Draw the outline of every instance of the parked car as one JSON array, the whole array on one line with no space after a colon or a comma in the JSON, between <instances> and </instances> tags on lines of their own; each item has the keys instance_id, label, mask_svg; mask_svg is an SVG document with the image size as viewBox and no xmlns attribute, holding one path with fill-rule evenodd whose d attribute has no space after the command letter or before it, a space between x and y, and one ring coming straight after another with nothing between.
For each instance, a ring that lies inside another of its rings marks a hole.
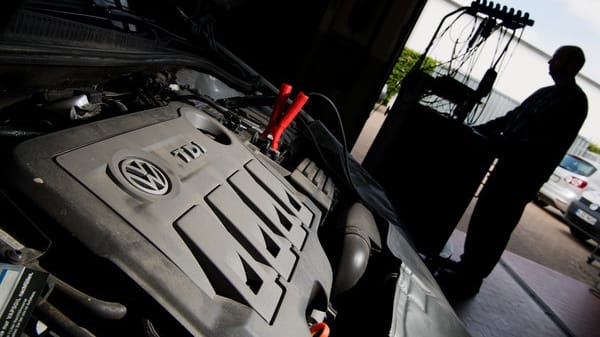
<instances>
[{"instance_id":1,"label":"parked car","mask_svg":"<svg viewBox=\"0 0 600 337\"><path fill-rule=\"evenodd\" d=\"M581 197L571 202L566 211L564 218L568 224L572 235L578 239L585 241L585 240L592 239L600 245L600 191L596 190L587 190L582 193Z\"/></svg>"},{"instance_id":2,"label":"parked car","mask_svg":"<svg viewBox=\"0 0 600 337\"><path fill-rule=\"evenodd\" d=\"M202 16L212 8L222 16L239 1L199 1L192 14L178 1L103 1L27 1L3 11L0 51L0 154L2 161L0 180L0 261L48 275L46 283L20 283L23 288L36 286L20 301L3 301L11 290L2 286L0 311L12 315L33 311L8 323L21 324L27 336L141 336L266 337L353 336L470 336L414 247L379 184L349 155L348 150L303 104L324 97L330 110L318 114L339 113L334 102L321 94L309 92L294 83L271 83L219 42L214 33L211 17Z\"/></svg>"},{"instance_id":3,"label":"parked car","mask_svg":"<svg viewBox=\"0 0 600 337\"><path fill-rule=\"evenodd\" d=\"M586 190L600 187L600 172L598 169L598 164L594 162L572 154L566 154L559 165L555 170L548 180L541 188L538 193L536 202L540 205L544 206L549 205L557 209L564 214L570 202L577 199Z\"/></svg>"}]
</instances>

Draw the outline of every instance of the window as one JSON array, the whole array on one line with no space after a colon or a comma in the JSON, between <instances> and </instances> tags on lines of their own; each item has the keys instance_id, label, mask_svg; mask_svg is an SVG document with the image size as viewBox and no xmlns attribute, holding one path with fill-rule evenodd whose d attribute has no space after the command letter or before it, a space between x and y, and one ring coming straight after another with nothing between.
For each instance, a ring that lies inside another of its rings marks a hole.
<instances>
[{"instance_id":1,"label":"window","mask_svg":"<svg viewBox=\"0 0 600 337\"><path fill-rule=\"evenodd\" d=\"M571 155L566 155L561 162L559 166L563 168L579 175L588 176L592 175L596 170L595 166L581 159Z\"/></svg>"}]
</instances>

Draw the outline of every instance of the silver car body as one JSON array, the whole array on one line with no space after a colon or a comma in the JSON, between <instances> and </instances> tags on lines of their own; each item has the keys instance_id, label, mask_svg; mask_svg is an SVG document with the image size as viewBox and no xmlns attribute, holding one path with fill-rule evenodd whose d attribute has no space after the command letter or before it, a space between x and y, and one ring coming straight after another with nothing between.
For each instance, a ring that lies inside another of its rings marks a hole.
<instances>
[{"instance_id":1,"label":"silver car body","mask_svg":"<svg viewBox=\"0 0 600 337\"><path fill-rule=\"evenodd\" d=\"M598 165L593 162L572 154L567 154L544 185L543 185L538 193L537 200L554 207L563 213L565 213L570 202L579 198L584 191L591 188L596 190L600 185L600 171L598 171Z\"/></svg>"}]
</instances>

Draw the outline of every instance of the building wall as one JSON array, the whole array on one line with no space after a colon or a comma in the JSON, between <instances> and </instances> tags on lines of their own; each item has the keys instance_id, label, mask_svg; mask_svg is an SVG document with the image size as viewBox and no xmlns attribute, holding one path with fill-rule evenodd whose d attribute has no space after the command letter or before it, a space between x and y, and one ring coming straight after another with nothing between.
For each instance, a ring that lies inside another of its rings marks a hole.
<instances>
[{"instance_id":1,"label":"building wall","mask_svg":"<svg viewBox=\"0 0 600 337\"><path fill-rule=\"evenodd\" d=\"M498 77L494 85L495 91L517 102L521 102L534 91L541 87L553 84L552 80L548 73L547 61L551 58L550 54L527 42L528 26L522 32L521 39L514 43L509 48L506 58L498 69ZM444 17L459 8L459 4L451 0L428 0L416 25L407 42L406 46L419 52L423 53L433 39L435 31ZM592 143L600 145L600 114L596 111L600 109L600 84L581 72L577 77L577 82L586 93L588 97L589 109L588 117L581 130L580 135ZM441 39L433 44L427 55L439 60L448 60L453 47L452 41ZM485 58L486 54L482 52L481 61L471 67L471 74L473 78L481 78L490 64ZM490 105L499 103L490 100L486 106L488 117L483 117L478 123L483 122L484 119L500 113L504 106L491 107ZM485 44L490 44L493 50L498 36L494 33ZM532 20L542 15L544 13L532 13ZM503 100L501 104L507 101Z\"/></svg>"}]
</instances>

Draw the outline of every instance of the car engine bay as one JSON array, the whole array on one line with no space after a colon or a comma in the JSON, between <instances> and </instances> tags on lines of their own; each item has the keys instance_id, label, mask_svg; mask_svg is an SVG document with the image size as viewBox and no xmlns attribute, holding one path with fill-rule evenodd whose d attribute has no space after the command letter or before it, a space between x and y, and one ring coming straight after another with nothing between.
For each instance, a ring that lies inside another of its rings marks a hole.
<instances>
[{"instance_id":1,"label":"car engine bay","mask_svg":"<svg viewBox=\"0 0 600 337\"><path fill-rule=\"evenodd\" d=\"M0 73L3 77L0 102L0 150L2 155L0 253L3 263L18 265L48 274L48 280L24 332L29 336L346 336L468 335L412 246L380 187L350 156L344 139L338 140L317 120L312 119L304 108L317 99L325 102L339 115L334 103L319 93L305 93L285 83L278 89L255 74L241 81L228 69L209 62L200 65L184 55L177 59L162 50L155 50L157 63L137 65L134 57L125 66L101 56L100 64L72 65L87 52L72 50L72 54L48 55L40 66L33 56L52 49L50 44L33 47L24 39L4 45Z\"/></svg>"}]
</instances>

